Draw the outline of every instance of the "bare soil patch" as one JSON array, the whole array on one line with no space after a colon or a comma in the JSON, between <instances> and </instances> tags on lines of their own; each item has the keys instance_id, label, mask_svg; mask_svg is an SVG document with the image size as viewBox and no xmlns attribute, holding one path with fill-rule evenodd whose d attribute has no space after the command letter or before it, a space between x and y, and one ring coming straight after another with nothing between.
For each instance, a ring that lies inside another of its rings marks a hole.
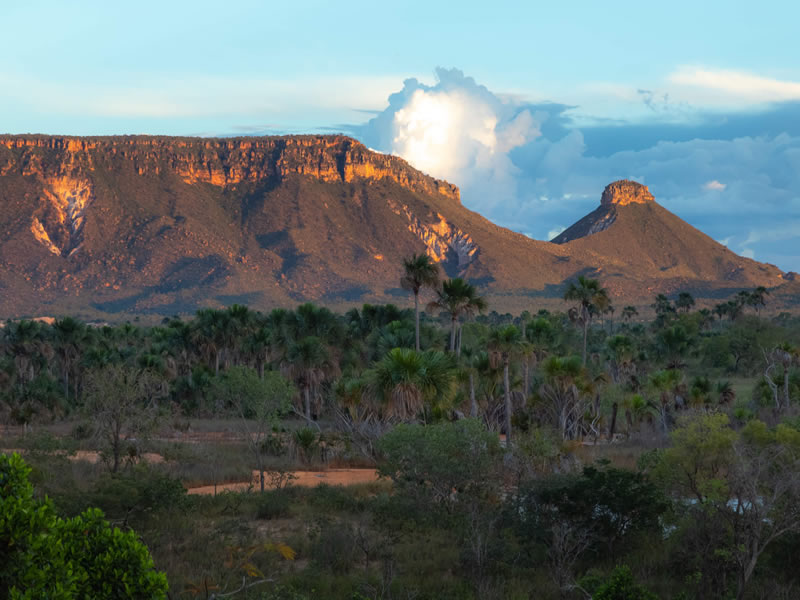
<instances>
[{"instance_id":1,"label":"bare soil patch","mask_svg":"<svg viewBox=\"0 0 800 600\"><path fill-rule=\"evenodd\" d=\"M376 481L378 477L378 472L374 469L331 469L323 471L296 471L292 473L298 478L291 481L291 485L306 487L315 487L322 484L333 485L351 485ZM225 491L245 491L251 488L259 489L260 485L259 480L260 476L259 471L254 470L252 481L200 486L187 489L189 494L209 495Z\"/></svg>"}]
</instances>

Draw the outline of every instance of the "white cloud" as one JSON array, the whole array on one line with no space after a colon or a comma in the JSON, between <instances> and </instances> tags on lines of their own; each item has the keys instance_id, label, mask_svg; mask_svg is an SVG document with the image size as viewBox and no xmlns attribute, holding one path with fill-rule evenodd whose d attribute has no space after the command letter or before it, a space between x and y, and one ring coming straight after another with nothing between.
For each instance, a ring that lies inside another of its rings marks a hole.
<instances>
[{"instance_id":1,"label":"white cloud","mask_svg":"<svg viewBox=\"0 0 800 600\"><path fill-rule=\"evenodd\" d=\"M667 78L671 83L686 87L709 91L721 99L732 99L753 102L776 102L800 99L800 82L778 80L735 70L717 70L700 67L693 67L687 66L678 69Z\"/></svg>"},{"instance_id":2,"label":"white cloud","mask_svg":"<svg viewBox=\"0 0 800 600\"><path fill-rule=\"evenodd\" d=\"M439 71L439 81L430 87L408 79L402 90L391 95L388 107L363 127L360 134L370 146L405 156L414 166L461 186L463 204L501 225L548 241L563 228L559 224L574 222L598 206L603 186L617 179L632 178L649 186L660 204L736 251L752 254L786 269L799 270L792 248L800 246L800 138L784 133L775 136L709 139L705 129L692 140L681 128L679 141L670 141L671 130L664 128L665 138L622 151L597 152L597 130L579 127L565 114L566 106L548 112L543 105L532 105L517 97L495 94L457 71ZM636 140L637 126L617 123L606 125L608 137ZM594 148L586 148L590 132L594 132Z\"/></svg>"},{"instance_id":3,"label":"white cloud","mask_svg":"<svg viewBox=\"0 0 800 600\"><path fill-rule=\"evenodd\" d=\"M723 191L726 189L727 185L716 180L711 180L703 185L703 189L713 191Z\"/></svg>"},{"instance_id":4,"label":"white cloud","mask_svg":"<svg viewBox=\"0 0 800 600\"><path fill-rule=\"evenodd\" d=\"M562 233L562 232L566 230L566 227L562 226L557 226L549 231L548 231L546 239L551 240Z\"/></svg>"}]
</instances>

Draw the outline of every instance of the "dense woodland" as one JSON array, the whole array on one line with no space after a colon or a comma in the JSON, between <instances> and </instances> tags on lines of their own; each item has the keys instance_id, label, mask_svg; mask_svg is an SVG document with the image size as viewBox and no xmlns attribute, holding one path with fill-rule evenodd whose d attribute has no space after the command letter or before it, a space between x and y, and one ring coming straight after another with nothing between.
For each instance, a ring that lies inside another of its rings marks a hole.
<instances>
[{"instance_id":1,"label":"dense woodland","mask_svg":"<svg viewBox=\"0 0 800 600\"><path fill-rule=\"evenodd\" d=\"M122 592L95 592L95 597L159 597L166 585L148 562L147 546L157 570L165 572L171 598L559 598L630 599L797 598L800 587L793 565L800 550L800 318L773 313L767 289L743 290L713 307L697 308L690 293L656 297L645 318L632 306L615 306L599 282L581 277L565 289L563 313L532 309L518 316L491 311L474 286L460 279L440 280L437 266L421 255L406 260L402 282L416 308L365 305L341 315L312 303L262 314L239 305L166 319L159 326L90 326L67 316L50 324L27 320L7 322L0 333L0 448L19 449L31 473L18 457L0 460L0 506L7 515L41 514L37 525L0 519L0 570L0 598L23 597L10 588L47 590L53 579L31 558L37 551L27 526L57 537L68 549L85 522L95 523L100 549L136 575ZM294 470L351 466L377 468L382 479L357 486L301 488L292 484ZM188 496L185 488L246 479L254 469L261 477L249 492ZM81 586L111 572L84 565L87 575L58 598L80 597ZM80 450L100 450L100 464L72 460ZM205 429L208 440L180 441Z\"/></svg>"}]
</instances>

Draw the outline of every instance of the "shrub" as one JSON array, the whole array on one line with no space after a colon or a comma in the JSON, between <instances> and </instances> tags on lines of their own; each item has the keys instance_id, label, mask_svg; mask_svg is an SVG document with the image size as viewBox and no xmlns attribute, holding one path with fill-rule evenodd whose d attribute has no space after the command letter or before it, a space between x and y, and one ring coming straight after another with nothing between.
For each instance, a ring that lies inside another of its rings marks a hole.
<instances>
[{"instance_id":1,"label":"shrub","mask_svg":"<svg viewBox=\"0 0 800 600\"><path fill-rule=\"evenodd\" d=\"M284 489L277 489L260 494L256 514L256 518L266 520L288 517L290 514L290 508L292 501L291 493Z\"/></svg>"},{"instance_id":2,"label":"shrub","mask_svg":"<svg viewBox=\"0 0 800 600\"><path fill-rule=\"evenodd\" d=\"M63 600L82 598L112 599L141 598L166 599L167 583L165 575L156 571L148 550L136 537L135 533L112 528L98 509L90 509L73 519L63 520L56 515L49 501L37 501L33 495L33 488L28 479L30 470L20 457L15 455L0 455L0 580L9 597L19 600L32 600L40 598L56 598Z\"/></svg>"},{"instance_id":3,"label":"shrub","mask_svg":"<svg viewBox=\"0 0 800 600\"><path fill-rule=\"evenodd\" d=\"M623 565L615 568L606 581L600 584L592 596L593 600L658 600L658 597L654 594L635 582L631 571L629 567Z\"/></svg>"},{"instance_id":4,"label":"shrub","mask_svg":"<svg viewBox=\"0 0 800 600\"><path fill-rule=\"evenodd\" d=\"M312 544L311 555L313 562L320 568L329 570L335 574L348 574L358 560L358 552L354 533L350 525L339 522L323 523Z\"/></svg>"}]
</instances>

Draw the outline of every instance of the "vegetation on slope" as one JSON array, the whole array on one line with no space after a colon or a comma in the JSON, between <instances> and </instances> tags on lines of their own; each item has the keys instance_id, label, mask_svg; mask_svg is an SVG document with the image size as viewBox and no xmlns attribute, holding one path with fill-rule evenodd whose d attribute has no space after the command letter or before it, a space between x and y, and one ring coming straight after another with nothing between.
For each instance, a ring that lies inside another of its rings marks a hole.
<instances>
[{"instance_id":1,"label":"vegetation on slope","mask_svg":"<svg viewBox=\"0 0 800 600\"><path fill-rule=\"evenodd\" d=\"M789 598L799 582L789 560L800 544L800 352L800 320L787 314L766 318L760 312L770 299L763 289L745 290L712 310L695 309L690 295L654 298L652 321L641 321L632 307L613 308L598 282L583 280L567 293L562 312L532 311L517 316L488 312L475 289L451 304L441 300L470 284L446 279L432 296L437 311L420 314L418 352L414 312L391 305L367 305L340 315L311 304L262 314L238 305L223 310L203 309L191 320L172 318L153 328L134 325L91 327L68 317L49 324L27 321L8 322L3 329L0 368L5 447L24 449L39 494L47 493L59 518L70 519L96 505L117 525L138 533L169 580L171 593L187 597L336 598ZM297 469L376 466L384 480L350 488L301 488L291 483ZM187 497L185 487L249 480L253 469L261 474L249 492ZM94 465L79 460L75 450L100 450L103 461Z\"/></svg>"}]
</instances>

